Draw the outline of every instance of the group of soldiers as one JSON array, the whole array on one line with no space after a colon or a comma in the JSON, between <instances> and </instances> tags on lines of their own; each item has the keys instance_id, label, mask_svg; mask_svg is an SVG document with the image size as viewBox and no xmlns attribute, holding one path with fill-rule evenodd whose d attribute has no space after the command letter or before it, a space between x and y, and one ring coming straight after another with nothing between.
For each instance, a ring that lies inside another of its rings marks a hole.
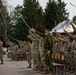
<instances>
[{"instance_id":1,"label":"group of soldiers","mask_svg":"<svg viewBox=\"0 0 76 75\"><path fill-rule=\"evenodd\" d=\"M49 28L45 28L44 32L45 30L45 33L44 34L37 31L32 28L29 30L29 33L28 38L30 38L32 40L31 49L30 49L26 52L30 53L28 54L32 56L33 66L33 70L34 70L44 73L50 73L48 72L52 73L53 69L52 62L51 53L52 55L52 49L54 41L53 37L50 33L50 32ZM31 59L30 61L27 61L31 63ZM31 67L30 64L29 67ZM30 56L29 57L30 59Z\"/></svg>"},{"instance_id":2,"label":"group of soldiers","mask_svg":"<svg viewBox=\"0 0 76 75\"><path fill-rule=\"evenodd\" d=\"M45 28L44 32L46 33L44 34L39 32L32 28L29 30L29 32L28 39L29 37L32 41L32 44L28 45L31 46L31 48L29 47L28 51L27 51L29 54L30 55L29 58L26 58L30 60L29 62L28 60L29 64L29 69L31 66L31 60L33 61L33 69L37 71L38 72L40 72L46 74L50 73L50 75L52 74L53 75L53 66L52 61L53 63L52 55L53 53L56 54L64 55L64 59L66 59L64 61L65 67L67 70L74 71L75 73L76 69L76 27L73 26L73 24L70 25L73 27L74 31L74 33L72 34L68 32L63 28L65 34L62 34L58 33L55 29L56 36L54 36L50 33L50 29L49 28Z\"/></svg>"},{"instance_id":3,"label":"group of soldiers","mask_svg":"<svg viewBox=\"0 0 76 75\"><path fill-rule=\"evenodd\" d=\"M29 28L29 33L28 37L30 40L25 41L27 42L18 41L20 48L16 44L9 41L8 40L8 44L11 46L7 49L11 51L9 51L10 54L10 58L11 56L12 60L18 60L19 57L23 57L21 55L27 59L29 65L28 68L31 68L32 66L33 70L40 71L42 71L44 73L52 72L53 69L51 68L53 67L52 64L52 60L51 56L52 52L53 42L54 41L53 37L50 33L50 30L47 28L46 27L44 31L46 32L44 34L40 33L41 32L35 31L32 27L30 30Z\"/></svg>"},{"instance_id":4,"label":"group of soldiers","mask_svg":"<svg viewBox=\"0 0 76 75\"><path fill-rule=\"evenodd\" d=\"M12 59L10 60L15 60L16 61L21 60L25 60L26 58L26 51L25 53L26 49L25 51L26 43L25 42L18 40L18 43L20 44L13 43L10 41L9 40L7 44L9 45L8 50L7 56L10 58Z\"/></svg>"},{"instance_id":5,"label":"group of soldiers","mask_svg":"<svg viewBox=\"0 0 76 75\"><path fill-rule=\"evenodd\" d=\"M38 72L44 73L45 74L49 74L50 72L50 75L53 75L53 66L52 61L53 63L52 55L53 53L56 54L64 55L65 57L65 68L71 70L76 71L76 64L75 66L76 62L76 28L72 25L74 24L71 24L74 30L74 33L73 34L69 33L64 29L63 29L65 33L66 34L61 34L59 33L55 30L56 35L54 37L53 34L50 33L50 29L49 28L45 28L44 31L44 33L39 32L34 29L33 28L29 29L29 33L28 38L31 39L26 42L18 41L20 46L20 48L18 48L18 45L14 44L10 44L12 45L8 48L11 50L11 55L12 59L16 59L16 60L20 58L21 57L26 57L27 60L29 65L27 68L34 68L32 69Z\"/></svg>"}]
</instances>

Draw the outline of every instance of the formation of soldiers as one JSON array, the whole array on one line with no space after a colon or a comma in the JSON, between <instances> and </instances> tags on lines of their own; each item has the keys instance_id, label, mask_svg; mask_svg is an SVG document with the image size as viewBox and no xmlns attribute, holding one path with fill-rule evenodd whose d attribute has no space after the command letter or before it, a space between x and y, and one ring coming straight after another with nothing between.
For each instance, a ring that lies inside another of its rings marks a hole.
<instances>
[{"instance_id":1,"label":"formation of soldiers","mask_svg":"<svg viewBox=\"0 0 76 75\"><path fill-rule=\"evenodd\" d=\"M53 63L52 56L53 53L56 54L64 55L65 61L64 59L65 68L70 71L74 71L75 73L76 69L76 28L72 25L74 24L71 24L74 30L74 33L73 34L69 33L64 29L63 29L65 33L66 34L62 34L62 35L55 30L56 36L54 37L50 32L49 28L47 28L43 31L45 31L45 34L43 34L39 32L34 29L33 28L29 30L29 34L28 36L32 41L32 48L30 50L32 58L31 60L33 60L33 69L37 71L38 72L40 72L46 74L48 73L53 74L53 68L52 61Z\"/></svg>"},{"instance_id":2,"label":"formation of soldiers","mask_svg":"<svg viewBox=\"0 0 76 75\"><path fill-rule=\"evenodd\" d=\"M25 61L26 57L26 52L25 51L26 43L19 40L18 43L20 44L18 45L15 43L10 42L12 41L8 41L8 46L9 44L8 51L9 49L7 56L13 60L23 60L24 59ZM20 46L20 47L19 48L19 46Z\"/></svg>"},{"instance_id":3,"label":"formation of soldiers","mask_svg":"<svg viewBox=\"0 0 76 75\"><path fill-rule=\"evenodd\" d=\"M34 68L32 69L38 72L42 72L41 73L47 74L49 73L53 75L53 68L52 61L53 63L52 56L53 52L55 54L65 55L65 68L71 70L76 71L76 64L75 66L76 62L76 28L71 24L74 30L74 34L69 33L64 29L63 29L65 33L66 34L62 34L62 35L55 30L56 35L55 37L50 33L50 29L49 28L45 28L44 31L45 33L44 34L39 32L34 29L33 28L29 29L29 33L28 38L31 39L26 42L18 41L20 46L20 48L18 47L19 46L10 42L10 46L11 45L9 48L11 51L10 50L11 54L10 52L12 59L13 60L17 60L21 58L19 57L26 58L27 60L29 65L28 68Z\"/></svg>"},{"instance_id":4,"label":"formation of soldiers","mask_svg":"<svg viewBox=\"0 0 76 75\"><path fill-rule=\"evenodd\" d=\"M33 63L33 69L35 70L46 74L47 73L52 73L53 69L52 62L51 54L52 54L53 40L54 41L53 37L50 33L50 32L49 28L47 28L43 31L46 33L43 34L39 32L34 30L35 29L30 29L29 31L29 35L28 36L32 41L32 45L31 52Z\"/></svg>"}]
</instances>

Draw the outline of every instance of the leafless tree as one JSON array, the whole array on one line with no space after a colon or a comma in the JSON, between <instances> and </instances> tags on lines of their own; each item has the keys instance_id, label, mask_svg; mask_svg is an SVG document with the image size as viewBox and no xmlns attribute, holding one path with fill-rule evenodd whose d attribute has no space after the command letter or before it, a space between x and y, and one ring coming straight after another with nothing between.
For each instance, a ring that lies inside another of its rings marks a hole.
<instances>
[{"instance_id":1,"label":"leafless tree","mask_svg":"<svg viewBox=\"0 0 76 75\"><path fill-rule=\"evenodd\" d=\"M2 3L4 2L0 0L0 38L5 44L6 46L7 42L7 37L8 39L7 34L7 27L9 23L9 18L7 9L5 4Z\"/></svg>"}]
</instances>

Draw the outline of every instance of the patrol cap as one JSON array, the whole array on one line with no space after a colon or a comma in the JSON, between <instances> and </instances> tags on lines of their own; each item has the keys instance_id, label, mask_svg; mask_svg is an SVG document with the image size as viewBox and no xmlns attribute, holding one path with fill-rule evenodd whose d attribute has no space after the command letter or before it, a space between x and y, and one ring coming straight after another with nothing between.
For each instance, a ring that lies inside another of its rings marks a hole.
<instances>
[{"instance_id":1,"label":"patrol cap","mask_svg":"<svg viewBox=\"0 0 76 75\"><path fill-rule=\"evenodd\" d=\"M45 30L49 30L50 32L50 28L51 27L47 26L43 29Z\"/></svg>"}]
</instances>

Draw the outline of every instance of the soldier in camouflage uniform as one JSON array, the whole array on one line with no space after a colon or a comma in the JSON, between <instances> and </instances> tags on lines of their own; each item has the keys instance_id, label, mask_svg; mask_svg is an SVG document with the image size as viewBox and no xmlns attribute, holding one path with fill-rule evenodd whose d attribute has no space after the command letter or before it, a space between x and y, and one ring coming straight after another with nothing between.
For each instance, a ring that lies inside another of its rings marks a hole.
<instances>
[{"instance_id":1,"label":"soldier in camouflage uniform","mask_svg":"<svg viewBox=\"0 0 76 75\"><path fill-rule=\"evenodd\" d=\"M45 62L44 49L44 38L40 36L39 39L39 49L41 62L40 65L41 63L40 71L43 71L44 69Z\"/></svg>"},{"instance_id":2,"label":"soldier in camouflage uniform","mask_svg":"<svg viewBox=\"0 0 76 75\"><path fill-rule=\"evenodd\" d=\"M18 41L20 48L18 50L17 54L19 59L21 60L26 59L26 42L25 42L18 40Z\"/></svg>"},{"instance_id":3,"label":"soldier in camouflage uniform","mask_svg":"<svg viewBox=\"0 0 76 75\"><path fill-rule=\"evenodd\" d=\"M27 41L26 52L27 59L29 66L26 68L31 68L31 44L30 40Z\"/></svg>"},{"instance_id":4,"label":"soldier in camouflage uniform","mask_svg":"<svg viewBox=\"0 0 76 75\"><path fill-rule=\"evenodd\" d=\"M52 52L52 53L56 53L57 41L55 40L53 45Z\"/></svg>"},{"instance_id":5,"label":"soldier in camouflage uniform","mask_svg":"<svg viewBox=\"0 0 76 75\"><path fill-rule=\"evenodd\" d=\"M36 56L35 55L35 51L34 44L35 46L34 42L35 44L35 38L33 36L35 35L28 35L28 38L32 40L31 49L32 60L32 64L34 66L32 66L34 70L35 68L36 63L35 60Z\"/></svg>"},{"instance_id":6,"label":"soldier in camouflage uniform","mask_svg":"<svg viewBox=\"0 0 76 75\"><path fill-rule=\"evenodd\" d=\"M39 70L41 64L40 61L41 61L40 58L39 45L39 40L37 36L35 34L35 43L33 44L35 44L36 56L36 69Z\"/></svg>"},{"instance_id":7,"label":"soldier in camouflage uniform","mask_svg":"<svg viewBox=\"0 0 76 75\"><path fill-rule=\"evenodd\" d=\"M62 54L62 47L63 49L62 41L57 38L61 38L62 38L60 33L59 33L55 30L56 35L56 39L54 36L55 40L54 38L55 42L54 40L54 44L53 47L54 45L53 49L54 47L53 51L55 52L52 53L61 54Z\"/></svg>"},{"instance_id":8,"label":"soldier in camouflage uniform","mask_svg":"<svg viewBox=\"0 0 76 75\"><path fill-rule=\"evenodd\" d=\"M14 45L13 48L13 52L12 50L13 58L12 56L13 60L17 60L16 61L18 60L17 56L17 52L19 48L18 49L18 45Z\"/></svg>"},{"instance_id":9,"label":"soldier in camouflage uniform","mask_svg":"<svg viewBox=\"0 0 76 75\"><path fill-rule=\"evenodd\" d=\"M15 44L8 40L7 44L9 45L8 49L10 50L11 56L11 60L14 60L14 48ZM8 56L8 55L7 54L7 56Z\"/></svg>"},{"instance_id":10,"label":"soldier in camouflage uniform","mask_svg":"<svg viewBox=\"0 0 76 75\"><path fill-rule=\"evenodd\" d=\"M11 60L14 60L14 43L11 47L11 51L10 49L11 53Z\"/></svg>"},{"instance_id":11,"label":"soldier in camouflage uniform","mask_svg":"<svg viewBox=\"0 0 76 75\"><path fill-rule=\"evenodd\" d=\"M50 31L49 28L46 28L45 30L45 34L43 34L34 30L35 29L29 29L33 32L35 32L40 35L44 38L44 48L45 60L45 64L47 70L48 68L51 74L53 70L52 61L52 56L51 58L53 44L53 38L51 34L50 35ZM44 72L47 73L46 69Z\"/></svg>"},{"instance_id":12,"label":"soldier in camouflage uniform","mask_svg":"<svg viewBox=\"0 0 76 75\"><path fill-rule=\"evenodd\" d=\"M71 62L72 62L72 57L71 56L72 56L72 53L71 53L71 43L72 43L72 40L71 39L67 39L65 35L65 38L58 38L60 41L62 41L62 45L64 46L61 49L62 54L64 54L65 55L65 68L66 70L70 70L71 65L72 66L72 63ZM62 61L61 63L63 63ZM69 59L71 59L69 60ZM66 39L65 38L66 38Z\"/></svg>"},{"instance_id":13,"label":"soldier in camouflage uniform","mask_svg":"<svg viewBox=\"0 0 76 75\"><path fill-rule=\"evenodd\" d=\"M73 71L75 70L75 46L76 40L76 36L73 35L69 33L65 30L64 30L67 35L69 36L71 43L69 51L69 56L67 57L71 57L67 59L70 59L68 65L70 63L69 69Z\"/></svg>"},{"instance_id":14,"label":"soldier in camouflage uniform","mask_svg":"<svg viewBox=\"0 0 76 75\"><path fill-rule=\"evenodd\" d=\"M73 37L72 35L73 40L72 45L72 50L74 50L74 68L76 73L76 38L75 40L76 35L76 28L71 21L70 25L71 24L74 30L74 34L75 34ZM74 38L74 36L75 36L75 37Z\"/></svg>"},{"instance_id":15,"label":"soldier in camouflage uniform","mask_svg":"<svg viewBox=\"0 0 76 75\"><path fill-rule=\"evenodd\" d=\"M0 56L1 64L3 64L3 43L0 39Z\"/></svg>"},{"instance_id":16,"label":"soldier in camouflage uniform","mask_svg":"<svg viewBox=\"0 0 76 75\"><path fill-rule=\"evenodd\" d=\"M38 35L36 34L30 33L30 35L28 36L32 41L32 49L31 53L32 51L33 64L33 68L34 70L38 71L40 66L40 60L41 62L40 57L39 46L39 42Z\"/></svg>"},{"instance_id":17,"label":"soldier in camouflage uniform","mask_svg":"<svg viewBox=\"0 0 76 75\"><path fill-rule=\"evenodd\" d=\"M72 58L73 58L72 60L73 64L72 62L72 67L71 67L73 71L75 70L76 72L76 34L74 38L75 39L73 39L71 48Z\"/></svg>"}]
</instances>

